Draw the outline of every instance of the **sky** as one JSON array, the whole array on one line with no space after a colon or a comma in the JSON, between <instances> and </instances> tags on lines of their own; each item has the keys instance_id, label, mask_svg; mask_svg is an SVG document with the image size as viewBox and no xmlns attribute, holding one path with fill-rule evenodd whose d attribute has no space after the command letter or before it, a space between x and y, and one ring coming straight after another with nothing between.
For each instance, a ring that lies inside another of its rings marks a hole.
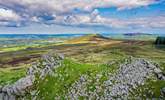
<instances>
[{"instance_id":1,"label":"sky","mask_svg":"<svg viewBox=\"0 0 165 100\"><path fill-rule=\"evenodd\" d=\"M165 0L0 0L0 34L46 34L79 33L126 33L139 32L144 33L161 34L165 34Z\"/></svg>"}]
</instances>

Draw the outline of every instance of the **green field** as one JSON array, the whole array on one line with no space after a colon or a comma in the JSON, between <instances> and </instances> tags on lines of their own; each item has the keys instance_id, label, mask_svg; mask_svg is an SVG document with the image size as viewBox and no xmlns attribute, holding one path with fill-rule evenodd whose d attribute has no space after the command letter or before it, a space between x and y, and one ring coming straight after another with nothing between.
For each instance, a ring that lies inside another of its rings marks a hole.
<instances>
[{"instance_id":1,"label":"green field","mask_svg":"<svg viewBox=\"0 0 165 100\"><path fill-rule=\"evenodd\" d=\"M47 76L44 80L40 81L35 84L34 88L37 88L40 92L37 98L40 100L41 98L45 100L53 100L54 97L59 97L64 99L63 94L67 94L68 89L74 82L80 78L80 76L85 74L88 75L91 81L88 85L87 90L92 91L96 86L95 82L97 82L95 78L97 74L101 75L100 81L96 83L100 85L107 79L107 75L116 71L118 67L124 60L124 59L128 58L132 56L136 58L144 58L152 61L159 64L160 68L165 72L165 49L161 48L156 48L153 40L144 41L142 40L131 40L109 39L105 39L98 36L92 35L87 36L75 39L67 40L62 43L57 43L53 44L53 43L47 45L41 46L36 46L26 47L26 46L7 48L0 48L0 55L0 85L10 84L14 82L25 75L27 68L31 66L31 63L37 61L41 56L41 55L45 54L49 52L61 53L65 55L65 59L62 63L62 66L58 68L55 72L59 74L52 76ZM139 87L139 89L146 87L148 83L154 93L152 96L147 91L149 90L144 90L139 92L138 89L133 93L129 95L134 95L134 93L138 93L140 96L145 94L150 95L149 97L160 97L160 89L165 86L165 81L156 81L156 82L152 80L148 80L144 86ZM28 95L28 93L26 98L30 98ZM101 90L100 94L104 93ZM109 65L109 63L113 63Z\"/></svg>"}]
</instances>

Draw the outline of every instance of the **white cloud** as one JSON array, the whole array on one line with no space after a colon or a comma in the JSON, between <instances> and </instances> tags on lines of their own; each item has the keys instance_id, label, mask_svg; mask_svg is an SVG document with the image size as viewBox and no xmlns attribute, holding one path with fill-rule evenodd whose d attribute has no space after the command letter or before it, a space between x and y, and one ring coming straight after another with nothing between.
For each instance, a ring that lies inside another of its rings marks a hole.
<instances>
[{"instance_id":1,"label":"white cloud","mask_svg":"<svg viewBox=\"0 0 165 100\"><path fill-rule=\"evenodd\" d=\"M96 19L97 24L98 23L102 23L102 25L104 25L108 27L123 28L135 27L140 28L164 28L165 26L165 16L150 17L136 18L128 19L126 20L114 18L104 18L100 16L99 15Z\"/></svg>"},{"instance_id":2,"label":"white cloud","mask_svg":"<svg viewBox=\"0 0 165 100\"><path fill-rule=\"evenodd\" d=\"M95 11L90 14L82 15L74 15L68 16L63 19L62 18L61 16L59 21L59 19L54 20L56 21L54 22L58 21L58 22L62 20L63 22L63 24L70 25L78 25L95 26L101 26L115 28L164 28L165 26L165 16L149 17L144 17L128 19L123 20L125 19L114 18L104 17L100 16L98 10L97 13L96 12L95 14L96 10L93 10Z\"/></svg>"},{"instance_id":3,"label":"white cloud","mask_svg":"<svg viewBox=\"0 0 165 100\"><path fill-rule=\"evenodd\" d=\"M16 27L22 26L23 21L21 16L18 15L18 14L11 10L7 9L0 8L0 26Z\"/></svg>"},{"instance_id":4,"label":"white cloud","mask_svg":"<svg viewBox=\"0 0 165 100\"><path fill-rule=\"evenodd\" d=\"M0 20L9 21L18 21L22 18L21 17L11 10L7 10L7 9L0 8Z\"/></svg>"},{"instance_id":5,"label":"white cloud","mask_svg":"<svg viewBox=\"0 0 165 100\"><path fill-rule=\"evenodd\" d=\"M57 13L63 13L71 11L74 9L79 9L89 11L94 9L98 7L102 8L109 7L117 7L119 9L128 9L135 8L143 6L147 6L151 4L156 3L157 0L0 0L0 3L5 6L12 7L18 6L19 5L26 8L25 11L29 11L28 10L33 13L37 12L35 11L41 12L46 11L44 12Z\"/></svg>"},{"instance_id":6,"label":"white cloud","mask_svg":"<svg viewBox=\"0 0 165 100\"><path fill-rule=\"evenodd\" d=\"M0 0L0 5L5 8L9 8L13 10L9 10L1 8L0 9L0 15L1 25L5 25L10 22L2 22L2 20L13 21L17 21L19 26L20 19L23 17L27 20L26 21L39 23L50 24L58 24L64 25L62 24L76 26L82 25L95 26L115 27L116 28L126 28L134 26L139 27L150 27L154 28L158 27L159 28L165 27L165 17L157 16L159 17L151 18L141 18L129 19L125 20L117 18L112 18L102 17L97 9L98 8L115 7L119 10L137 8L137 7L146 6L153 4L158 2L158 0ZM73 9L74 10L77 9L81 11L86 11L89 13L87 14L72 14ZM49 20L44 20L44 15L53 17L53 19ZM13 12L16 11L17 13Z\"/></svg>"}]
</instances>

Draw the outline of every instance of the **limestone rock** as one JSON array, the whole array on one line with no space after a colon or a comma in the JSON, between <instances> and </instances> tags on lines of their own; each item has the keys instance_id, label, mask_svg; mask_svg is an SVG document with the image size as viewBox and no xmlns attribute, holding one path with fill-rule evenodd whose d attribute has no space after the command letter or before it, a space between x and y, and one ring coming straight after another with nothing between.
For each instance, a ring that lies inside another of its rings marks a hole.
<instances>
[{"instance_id":1,"label":"limestone rock","mask_svg":"<svg viewBox=\"0 0 165 100\"><path fill-rule=\"evenodd\" d=\"M129 99L129 93L131 92L139 86L142 85L144 85L146 79L156 75L158 79L159 78L164 79L164 76L162 72L158 67L158 66L147 60L138 58L137 59L132 57L129 59L127 59L125 63L121 64L118 70L115 74L109 76L109 79L104 82L103 85L104 88L103 88L99 85L95 87L98 87L92 92L87 91L87 90L85 87L90 81L89 77L85 77L85 75L81 76L79 80L74 83L66 97L70 99L75 99L75 100L82 96L92 99L105 100L109 100L118 99L120 100L125 99L125 100ZM100 96L98 91L102 91L102 89L104 90L104 94ZM163 94L165 92L164 88L162 91ZM99 80L99 77L98 79L95 80Z\"/></svg>"},{"instance_id":2,"label":"limestone rock","mask_svg":"<svg viewBox=\"0 0 165 100\"><path fill-rule=\"evenodd\" d=\"M53 56L52 54L46 54L48 55L43 55L43 56L40 61L35 63L28 69L27 74L26 76L20 79L14 83L10 85L7 85L3 87L0 87L0 100L15 100L17 96L24 96L28 89L30 89L30 87L32 87L35 80L35 75L37 74L39 75L39 79L41 79L42 80L46 75L54 73L53 72L53 70L61 65L61 61L65 58L61 55L57 55Z\"/></svg>"}]
</instances>

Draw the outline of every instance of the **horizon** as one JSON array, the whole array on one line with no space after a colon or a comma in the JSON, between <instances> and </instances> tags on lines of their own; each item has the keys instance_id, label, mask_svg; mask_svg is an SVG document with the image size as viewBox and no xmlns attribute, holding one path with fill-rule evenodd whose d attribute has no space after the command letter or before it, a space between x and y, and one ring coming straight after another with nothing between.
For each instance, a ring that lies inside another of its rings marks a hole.
<instances>
[{"instance_id":1,"label":"horizon","mask_svg":"<svg viewBox=\"0 0 165 100\"><path fill-rule=\"evenodd\" d=\"M116 35L129 34L137 34L137 33L141 35L144 35L142 34L147 35L145 34L152 35L165 35L165 34L159 33L150 33L136 32L124 32L122 33L13 33L15 34L11 33L0 33L0 35L79 35L83 34L81 35L95 34L103 34L112 35Z\"/></svg>"},{"instance_id":2,"label":"horizon","mask_svg":"<svg viewBox=\"0 0 165 100\"><path fill-rule=\"evenodd\" d=\"M87 1L79 0L81 1L76 1L72 0L68 1L63 1L63 2L56 0L46 1L48 0L7 0L0 0L0 34L25 34L23 33L32 34L60 34L71 33L75 34L86 33L133 33L141 32L139 33L165 34L165 1L163 0L106 0L99 0L95 1L91 0ZM59 6L53 6L57 4ZM65 5L65 10L64 8Z\"/></svg>"}]
</instances>

